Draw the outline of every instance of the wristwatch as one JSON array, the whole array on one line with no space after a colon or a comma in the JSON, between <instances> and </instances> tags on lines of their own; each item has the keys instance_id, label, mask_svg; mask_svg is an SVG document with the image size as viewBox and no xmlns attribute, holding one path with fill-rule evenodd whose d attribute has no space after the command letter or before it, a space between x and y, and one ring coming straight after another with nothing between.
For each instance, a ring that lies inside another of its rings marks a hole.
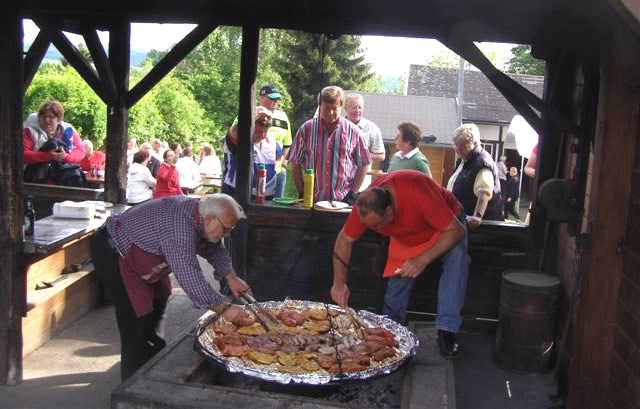
<instances>
[{"instance_id":1,"label":"wristwatch","mask_svg":"<svg viewBox=\"0 0 640 409\"><path fill-rule=\"evenodd\" d=\"M483 217L483 215L479 212L477 212L473 215L480 218L481 220Z\"/></svg>"}]
</instances>

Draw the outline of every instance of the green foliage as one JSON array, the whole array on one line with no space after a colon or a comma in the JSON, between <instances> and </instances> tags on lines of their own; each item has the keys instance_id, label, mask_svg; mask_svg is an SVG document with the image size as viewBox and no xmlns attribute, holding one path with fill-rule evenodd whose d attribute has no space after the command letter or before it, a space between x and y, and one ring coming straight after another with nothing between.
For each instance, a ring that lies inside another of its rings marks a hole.
<instances>
[{"instance_id":1,"label":"green foliage","mask_svg":"<svg viewBox=\"0 0 640 409\"><path fill-rule=\"evenodd\" d=\"M82 139L90 139L98 149L102 147L106 132L106 106L77 73L70 67L53 68L50 63L43 65L44 69L38 72L24 96L24 117L26 118L30 113L37 112L41 103L48 100L57 100L61 102L65 109L64 121L70 123L76 130Z\"/></svg>"},{"instance_id":2,"label":"green foliage","mask_svg":"<svg viewBox=\"0 0 640 409\"><path fill-rule=\"evenodd\" d=\"M544 75L544 69L545 65L544 60L537 59L531 56L531 46L527 45L519 45L511 49L512 57L506 64L506 71L512 73L536 75Z\"/></svg>"},{"instance_id":3,"label":"green foliage","mask_svg":"<svg viewBox=\"0 0 640 409\"><path fill-rule=\"evenodd\" d=\"M219 150L218 138L224 134L238 114L238 104L242 32L240 27L220 27L209 36L168 75L129 111L129 135L141 142L157 138L171 142L191 142L196 146L204 140ZM278 87L282 95L280 106L291 118L293 132L305 120L312 116L316 108L317 95L324 85L338 85L345 89L379 92L403 92L404 78L394 82L371 73L369 64L365 64L360 45L360 36L344 36L329 38L323 34L315 34L291 31L265 29L261 31L256 88L268 83ZM71 67L58 64L45 63L41 67L25 97L25 115L36 110L41 102L48 99L58 99L65 107L65 119L76 127L81 137L91 139L97 148L102 148L106 132L106 107ZM152 50L140 68L131 68L130 83L131 88L158 63L168 52ZM79 46L79 51L89 57L85 47Z\"/></svg>"},{"instance_id":4,"label":"green foliage","mask_svg":"<svg viewBox=\"0 0 640 409\"><path fill-rule=\"evenodd\" d=\"M323 34L291 31L278 46L281 50L281 54L274 56L274 68L287 83L287 89L294 105L288 113L294 129L304 121L312 117L317 106L317 95L324 86L331 85L338 85L344 89L359 90L373 77L369 64L365 64L360 47L360 37L344 35L332 40Z\"/></svg>"},{"instance_id":5,"label":"green foliage","mask_svg":"<svg viewBox=\"0 0 640 409\"><path fill-rule=\"evenodd\" d=\"M236 27L220 27L210 35L192 52L179 64L175 71L176 78L184 82L204 111L205 115L211 123L210 143L222 136L233 121L237 114L238 106L241 42L241 29Z\"/></svg>"}]
</instances>

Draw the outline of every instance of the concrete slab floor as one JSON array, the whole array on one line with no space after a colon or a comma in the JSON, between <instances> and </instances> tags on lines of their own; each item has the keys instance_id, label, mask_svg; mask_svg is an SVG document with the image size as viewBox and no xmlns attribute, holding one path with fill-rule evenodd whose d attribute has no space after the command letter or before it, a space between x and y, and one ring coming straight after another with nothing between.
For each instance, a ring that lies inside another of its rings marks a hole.
<instances>
[{"instance_id":1,"label":"concrete slab floor","mask_svg":"<svg viewBox=\"0 0 640 409\"><path fill-rule=\"evenodd\" d=\"M495 332L485 329L465 329L464 323L459 338L461 349L459 357L454 362L457 409L543 409L564 407L560 401L550 399L557 392L557 385L552 371L541 373L519 373L498 366L493 358L495 338Z\"/></svg>"},{"instance_id":2,"label":"concrete slab floor","mask_svg":"<svg viewBox=\"0 0 640 409\"><path fill-rule=\"evenodd\" d=\"M24 382L15 386L0 386L0 409L110 409L110 394L120 383L120 357L119 334L117 328L113 306L101 306L86 315L62 331L54 338L33 352L24 359ZM168 316L165 335L168 343L191 326L204 311L194 309L191 302L181 288L174 288L168 307Z\"/></svg>"}]
</instances>

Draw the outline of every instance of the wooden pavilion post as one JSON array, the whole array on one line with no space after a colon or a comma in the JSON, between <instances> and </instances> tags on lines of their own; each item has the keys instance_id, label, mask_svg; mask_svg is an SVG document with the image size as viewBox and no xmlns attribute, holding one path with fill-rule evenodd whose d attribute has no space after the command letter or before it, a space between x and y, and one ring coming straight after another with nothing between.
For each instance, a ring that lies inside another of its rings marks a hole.
<instances>
[{"instance_id":1,"label":"wooden pavilion post","mask_svg":"<svg viewBox=\"0 0 640 409\"><path fill-rule=\"evenodd\" d=\"M22 382L22 316L25 303L25 283L22 261L23 165L22 132L23 82L22 35L21 19L13 3L5 5L5 11L0 14L0 54L5 62L0 65L0 138L0 193L3 197L0 201L0 246L3 256L0 265L0 384L16 384Z\"/></svg>"},{"instance_id":2,"label":"wooden pavilion post","mask_svg":"<svg viewBox=\"0 0 640 409\"><path fill-rule=\"evenodd\" d=\"M105 178L105 200L114 203L124 203L126 199L126 155L128 136L128 108L126 102L126 98L129 87L130 49L130 25L127 20L113 25L110 31L109 56L113 78L115 82L115 101L107 106L107 125L106 146L107 156Z\"/></svg>"},{"instance_id":3,"label":"wooden pavilion post","mask_svg":"<svg viewBox=\"0 0 640 409\"><path fill-rule=\"evenodd\" d=\"M259 29L255 27L243 27L242 37L238 124L238 138L239 142L238 153L238 163L235 196L239 204L246 209L250 199L252 162L251 136L253 132L253 119L255 111L255 86L257 71L259 36ZM232 254L233 264L237 273L242 277L246 277L248 225L246 222L241 222L233 237L234 244Z\"/></svg>"}]
</instances>

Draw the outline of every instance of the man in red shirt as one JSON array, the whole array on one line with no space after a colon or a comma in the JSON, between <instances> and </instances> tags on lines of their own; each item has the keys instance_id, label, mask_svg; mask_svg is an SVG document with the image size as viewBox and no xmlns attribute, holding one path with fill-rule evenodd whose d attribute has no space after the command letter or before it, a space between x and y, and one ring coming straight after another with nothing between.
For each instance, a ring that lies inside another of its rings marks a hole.
<instances>
[{"instance_id":1,"label":"man in red shirt","mask_svg":"<svg viewBox=\"0 0 640 409\"><path fill-rule=\"evenodd\" d=\"M438 330L438 344L444 357L455 357L459 351L456 335L462 322L460 312L464 302L469 262L464 210L452 193L443 188L424 174L413 170L400 170L381 177L359 196L352 212L338 235L334 248L334 278L331 294L334 301L343 307L347 305L350 293L347 283L347 269L353 244L368 228L382 235L390 237L388 260L384 272L384 277L389 278L384 299L383 313L398 322L405 323L409 300L415 280L431 262L442 256L443 271L439 284L436 326Z\"/></svg>"},{"instance_id":2,"label":"man in red shirt","mask_svg":"<svg viewBox=\"0 0 640 409\"><path fill-rule=\"evenodd\" d=\"M177 156L173 150L166 150L163 155L164 161L160 166L157 172L156 181L156 185L153 196L153 199L170 196L181 195L183 194L179 182L179 174L175 165L177 161Z\"/></svg>"},{"instance_id":3,"label":"man in red shirt","mask_svg":"<svg viewBox=\"0 0 640 409\"><path fill-rule=\"evenodd\" d=\"M88 139L83 141L83 145L85 154L84 158L81 160L80 164L83 171L90 172L92 165L96 171L102 169L104 169L106 158L105 154L100 151L94 151L92 142Z\"/></svg>"}]
</instances>

